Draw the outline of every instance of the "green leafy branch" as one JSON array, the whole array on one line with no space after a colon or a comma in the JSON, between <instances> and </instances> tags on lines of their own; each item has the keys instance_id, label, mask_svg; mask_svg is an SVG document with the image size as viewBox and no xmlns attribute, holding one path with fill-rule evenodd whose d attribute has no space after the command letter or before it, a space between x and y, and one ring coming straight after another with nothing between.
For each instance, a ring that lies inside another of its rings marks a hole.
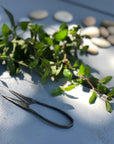
<instances>
[{"instance_id":1,"label":"green leafy branch","mask_svg":"<svg viewBox=\"0 0 114 144\"><path fill-rule=\"evenodd\" d=\"M59 95L65 92L65 91L69 91L73 89L78 85L81 84L86 87L88 87L88 88L93 90L92 94L89 100L89 102L90 104L95 102L98 96L104 100L105 101L106 109L107 111L111 113L113 109L109 101L111 101L113 96L114 96L114 88L112 88L111 92L105 85L109 82L110 82L112 78L112 76L108 76L104 78L101 80L99 80L91 75L91 70L90 66L87 65L87 66L83 64L84 63L79 60L77 60L75 64L72 66L73 72L71 70L67 69L66 68L63 72L64 77L69 81L70 81L70 85L66 87L62 86L52 92L52 95L55 96Z\"/></svg>"},{"instance_id":2,"label":"green leafy branch","mask_svg":"<svg viewBox=\"0 0 114 144\"><path fill-rule=\"evenodd\" d=\"M78 85L80 84L89 88L93 90L92 95L89 100L89 103L94 103L98 96L105 99L106 109L108 112L112 112L112 107L110 103L114 94L114 87L110 91L105 85L113 78L110 76L106 77L101 80L96 79L98 78L93 77L91 73L91 69L89 65L85 65L78 57L78 52L82 55L88 50L88 46L81 47L81 45L84 37L88 39L88 36L81 36L80 31L81 27L79 25L69 29L68 25L64 23L60 25L60 29L51 35L45 32L45 26L40 24L36 24L32 22L21 22L17 24L16 23L13 16L7 9L3 8L8 16L11 23L11 29L7 24L3 24L2 29L2 33L0 36L0 60L5 62L10 75L16 75L20 73L22 69L22 65L32 70L37 72L42 78L42 82L45 83L48 78L55 80L59 79L64 76L68 82L69 80L70 85L66 87L62 86L53 91L52 94L54 96L60 95L66 91L70 91ZM23 34L27 32L31 33L27 38L23 38ZM18 32L20 29L21 33Z\"/></svg>"}]
</instances>

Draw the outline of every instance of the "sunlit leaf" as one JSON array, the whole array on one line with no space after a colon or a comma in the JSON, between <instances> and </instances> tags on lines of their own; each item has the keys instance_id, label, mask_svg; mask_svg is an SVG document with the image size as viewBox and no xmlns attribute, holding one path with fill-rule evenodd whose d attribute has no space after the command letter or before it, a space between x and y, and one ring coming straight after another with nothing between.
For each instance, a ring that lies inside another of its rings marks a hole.
<instances>
[{"instance_id":1,"label":"sunlit leaf","mask_svg":"<svg viewBox=\"0 0 114 144\"><path fill-rule=\"evenodd\" d=\"M57 96L62 94L64 92L63 88L60 87L58 88L53 91L52 91L51 95L53 96Z\"/></svg>"},{"instance_id":2,"label":"sunlit leaf","mask_svg":"<svg viewBox=\"0 0 114 144\"><path fill-rule=\"evenodd\" d=\"M49 44L49 46L53 44L53 42L51 38L47 37L45 37L45 41L48 46Z\"/></svg>"},{"instance_id":3,"label":"sunlit leaf","mask_svg":"<svg viewBox=\"0 0 114 144\"><path fill-rule=\"evenodd\" d=\"M57 68L56 72L56 76L60 73L63 67L63 64L62 64Z\"/></svg>"},{"instance_id":4,"label":"sunlit leaf","mask_svg":"<svg viewBox=\"0 0 114 144\"><path fill-rule=\"evenodd\" d=\"M59 42L60 41L64 40L68 33L68 29L67 31L66 29L55 33L54 36L55 41Z\"/></svg>"},{"instance_id":5,"label":"sunlit leaf","mask_svg":"<svg viewBox=\"0 0 114 144\"><path fill-rule=\"evenodd\" d=\"M79 70L78 75L81 76L85 75L85 70L86 68L84 64L80 64L82 65L79 67Z\"/></svg>"},{"instance_id":6,"label":"sunlit leaf","mask_svg":"<svg viewBox=\"0 0 114 144\"><path fill-rule=\"evenodd\" d=\"M76 85L74 84L72 85L70 85L64 88L65 91L70 91L76 87Z\"/></svg>"},{"instance_id":7,"label":"sunlit leaf","mask_svg":"<svg viewBox=\"0 0 114 144\"><path fill-rule=\"evenodd\" d=\"M97 95L95 91L93 91L91 96L89 100L89 102L90 104L95 102L97 97Z\"/></svg>"},{"instance_id":8,"label":"sunlit leaf","mask_svg":"<svg viewBox=\"0 0 114 144\"><path fill-rule=\"evenodd\" d=\"M110 80L111 82L112 76L108 76L106 77L101 80L100 79L100 83L107 84Z\"/></svg>"},{"instance_id":9,"label":"sunlit leaf","mask_svg":"<svg viewBox=\"0 0 114 144\"><path fill-rule=\"evenodd\" d=\"M55 54L57 55L60 49L60 45L55 45L54 48Z\"/></svg>"}]
</instances>

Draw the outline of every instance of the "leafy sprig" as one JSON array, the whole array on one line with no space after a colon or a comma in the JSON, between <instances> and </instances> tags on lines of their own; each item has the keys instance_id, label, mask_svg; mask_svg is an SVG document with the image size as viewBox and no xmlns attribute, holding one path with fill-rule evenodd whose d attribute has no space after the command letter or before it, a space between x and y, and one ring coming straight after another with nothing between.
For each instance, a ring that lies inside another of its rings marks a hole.
<instances>
[{"instance_id":1,"label":"leafy sprig","mask_svg":"<svg viewBox=\"0 0 114 144\"><path fill-rule=\"evenodd\" d=\"M59 30L51 35L47 33L44 29L44 25L36 24L32 22L21 22L17 25L13 16L7 9L3 8L10 20L11 24L11 29L7 24L3 24L2 29L2 34L0 37L0 60L5 62L7 66L7 69L11 75L16 75L21 72L22 66L24 66L39 73L42 78L42 82L45 83L48 77L49 78L56 80L62 77L67 78L65 79L71 83L68 87L61 86L52 92L52 95L55 96L59 95L65 92L65 91L69 91L76 87L77 85L81 84L93 90L92 94L89 100L89 103L94 103L98 96L104 99L106 105L106 109L108 112L112 112L112 107L110 103L114 94L114 87L111 91L105 86L112 78L110 75L100 80L95 77L93 77L91 73L91 69L89 65L85 65L78 57L78 51L82 56L87 50L88 46L81 47L81 45L84 37L89 37L87 36L81 36L80 33L81 26L76 26L69 29L68 25L64 23L60 26ZM25 38L20 34L18 34L18 30L21 30L22 33L29 32L31 36Z\"/></svg>"}]
</instances>

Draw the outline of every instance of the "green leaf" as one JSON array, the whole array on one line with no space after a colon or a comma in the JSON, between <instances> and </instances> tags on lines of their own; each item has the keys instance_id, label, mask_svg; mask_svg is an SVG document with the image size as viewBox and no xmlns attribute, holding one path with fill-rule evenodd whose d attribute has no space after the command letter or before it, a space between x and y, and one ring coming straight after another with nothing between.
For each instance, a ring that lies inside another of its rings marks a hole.
<instances>
[{"instance_id":1,"label":"green leaf","mask_svg":"<svg viewBox=\"0 0 114 144\"><path fill-rule=\"evenodd\" d=\"M79 68L79 70L78 75L81 76L85 75L85 70L86 68L84 64L81 64Z\"/></svg>"},{"instance_id":2,"label":"green leaf","mask_svg":"<svg viewBox=\"0 0 114 144\"><path fill-rule=\"evenodd\" d=\"M56 65L51 66L51 71L52 75L56 75L57 76L59 74L63 67L63 64L61 64L61 65L57 67ZM50 64L54 64L54 62L50 62Z\"/></svg>"},{"instance_id":3,"label":"green leaf","mask_svg":"<svg viewBox=\"0 0 114 144\"><path fill-rule=\"evenodd\" d=\"M99 83L97 87L97 91L102 94L104 93L105 95L108 91L108 88L100 83Z\"/></svg>"},{"instance_id":4,"label":"green leaf","mask_svg":"<svg viewBox=\"0 0 114 144\"><path fill-rule=\"evenodd\" d=\"M99 80L95 77L90 77L89 80L95 88L96 86L97 88L97 86L99 82Z\"/></svg>"},{"instance_id":5,"label":"green leaf","mask_svg":"<svg viewBox=\"0 0 114 144\"><path fill-rule=\"evenodd\" d=\"M7 60L7 69L10 74L11 75L15 75L16 73L16 71L14 70L16 70L14 61L9 58Z\"/></svg>"},{"instance_id":6,"label":"green leaf","mask_svg":"<svg viewBox=\"0 0 114 144\"><path fill-rule=\"evenodd\" d=\"M85 69L85 76L88 77L89 77L91 73L91 69L89 65L87 65Z\"/></svg>"},{"instance_id":7,"label":"green leaf","mask_svg":"<svg viewBox=\"0 0 114 144\"><path fill-rule=\"evenodd\" d=\"M67 31L66 29L55 33L54 36L54 40L58 42L64 40L66 37L68 33L68 29Z\"/></svg>"},{"instance_id":8,"label":"green leaf","mask_svg":"<svg viewBox=\"0 0 114 144\"><path fill-rule=\"evenodd\" d=\"M82 55L87 51L88 47L89 46L84 46L80 51L80 55Z\"/></svg>"},{"instance_id":9,"label":"green leaf","mask_svg":"<svg viewBox=\"0 0 114 144\"><path fill-rule=\"evenodd\" d=\"M60 26L60 30L68 29L68 27L66 23L62 23Z\"/></svg>"},{"instance_id":10,"label":"green leaf","mask_svg":"<svg viewBox=\"0 0 114 144\"><path fill-rule=\"evenodd\" d=\"M101 80L100 79L100 83L107 84L110 80L111 82L112 76L108 76L106 77Z\"/></svg>"},{"instance_id":11,"label":"green leaf","mask_svg":"<svg viewBox=\"0 0 114 144\"><path fill-rule=\"evenodd\" d=\"M41 56L44 52L46 48L44 45L44 43L35 42L35 47L37 50L38 55Z\"/></svg>"},{"instance_id":12,"label":"green leaf","mask_svg":"<svg viewBox=\"0 0 114 144\"><path fill-rule=\"evenodd\" d=\"M28 27L29 22L20 22L21 29L24 31L26 31Z\"/></svg>"},{"instance_id":13,"label":"green leaf","mask_svg":"<svg viewBox=\"0 0 114 144\"><path fill-rule=\"evenodd\" d=\"M111 104L107 101L109 100L105 100L106 110L111 113L112 111L113 110Z\"/></svg>"},{"instance_id":14,"label":"green leaf","mask_svg":"<svg viewBox=\"0 0 114 144\"><path fill-rule=\"evenodd\" d=\"M54 43L53 42L51 38L49 37L45 37L45 43L50 46Z\"/></svg>"},{"instance_id":15,"label":"green leaf","mask_svg":"<svg viewBox=\"0 0 114 144\"><path fill-rule=\"evenodd\" d=\"M46 69L43 75L42 76L42 83L45 84L46 80L50 73L50 69Z\"/></svg>"},{"instance_id":16,"label":"green leaf","mask_svg":"<svg viewBox=\"0 0 114 144\"><path fill-rule=\"evenodd\" d=\"M108 101L111 101L112 99L109 95L107 98Z\"/></svg>"},{"instance_id":17,"label":"green leaf","mask_svg":"<svg viewBox=\"0 0 114 144\"><path fill-rule=\"evenodd\" d=\"M81 60L78 60L74 63L73 67L79 67L82 63L82 61Z\"/></svg>"},{"instance_id":18,"label":"green leaf","mask_svg":"<svg viewBox=\"0 0 114 144\"><path fill-rule=\"evenodd\" d=\"M2 32L3 36L7 37L10 33L11 35L11 31L9 27L5 24L3 24L2 28Z\"/></svg>"},{"instance_id":19,"label":"green leaf","mask_svg":"<svg viewBox=\"0 0 114 144\"><path fill-rule=\"evenodd\" d=\"M89 102L90 104L95 102L97 97L97 95L95 91L94 90L89 100Z\"/></svg>"},{"instance_id":20,"label":"green leaf","mask_svg":"<svg viewBox=\"0 0 114 144\"><path fill-rule=\"evenodd\" d=\"M57 68L56 72L56 76L60 73L63 67L63 64L62 64Z\"/></svg>"},{"instance_id":21,"label":"green leaf","mask_svg":"<svg viewBox=\"0 0 114 144\"><path fill-rule=\"evenodd\" d=\"M72 72L68 69L64 69L63 73L64 77L68 80L71 80L73 75L72 76Z\"/></svg>"},{"instance_id":22,"label":"green leaf","mask_svg":"<svg viewBox=\"0 0 114 144\"><path fill-rule=\"evenodd\" d=\"M37 59L33 60L35 61L30 62L29 66L32 67L36 67L38 64L39 60Z\"/></svg>"},{"instance_id":23,"label":"green leaf","mask_svg":"<svg viewBox=\"0 0 114 144\"><path fill-rule=\"evenodd\" d=\"M64 92L63 88L60 87L58 88L53 91L52 91L51 95L53 96L57 96L63 93Z\"/></svg>"},{"instance_id":24,"label":"green leaf","mask_svg":"<svg viewBox=\"0 0 114 144\"><path fill-rule=\"evenodd\" d=\"M72 85L70 85L64 88L65 91L69 91L75 88L77 86L74 84Z\"/></svg>"},{"instance_id":25,"label":"green leaf","mask_svg":"<svg viewBox=\"0 0 114 144\"><path fill-rule=\"evenodd\" d=\"M3 8L5 12L9 18L12 26L14 27L15 25L14 17L13 16L7 9L3 7Z\"/></svg>"},{"instance_id":26,"label":"green leaf","mask_svg":"<svg viewBox=\"0 0 114 144\"><path fill-rule=\"evenodd\" d=\"M112 90L106 95L109 96L111 96L109 97L114 96L114 88L112 88Z\"/></svg>"},{"instance_id":27,"label":"green leaf","mask_svg":"<svg viewBox=\"0 0 114 144\"><path fill-rule=\"evenodd\" d=\"M60 49L60 45L55 45L54 48L55 54L57 55Z\"/></svg>"}]
</instances>

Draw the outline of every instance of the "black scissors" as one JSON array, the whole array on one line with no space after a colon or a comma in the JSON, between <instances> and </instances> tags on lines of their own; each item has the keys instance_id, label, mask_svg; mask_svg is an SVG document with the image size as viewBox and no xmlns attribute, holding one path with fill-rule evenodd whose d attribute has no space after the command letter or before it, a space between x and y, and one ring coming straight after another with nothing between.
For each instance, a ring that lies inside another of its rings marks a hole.
<instances>
[{"instance_id":1,"label":"black scissors","mask_svg":"<svg viewBox=\"0 0 114 144\"><path fill-rule=\"evenodd\" d=\"M65 112L55 107L42 103L31 98L29 98L23 95L11 90L7 90L21 100L13 99L13 98L2 95L2 97L3 97L8 100L20 107L30 112L44 120L49 123L53 125L61 128L65 128L67 129L72 127L73 125L73 118ZM31 104L38 104L43 106L54 110L62 114L69 120L69 124L65 125L57 123L48 119L41 115L36 112L29 107Z\"/></svg>"}]
</instances>

